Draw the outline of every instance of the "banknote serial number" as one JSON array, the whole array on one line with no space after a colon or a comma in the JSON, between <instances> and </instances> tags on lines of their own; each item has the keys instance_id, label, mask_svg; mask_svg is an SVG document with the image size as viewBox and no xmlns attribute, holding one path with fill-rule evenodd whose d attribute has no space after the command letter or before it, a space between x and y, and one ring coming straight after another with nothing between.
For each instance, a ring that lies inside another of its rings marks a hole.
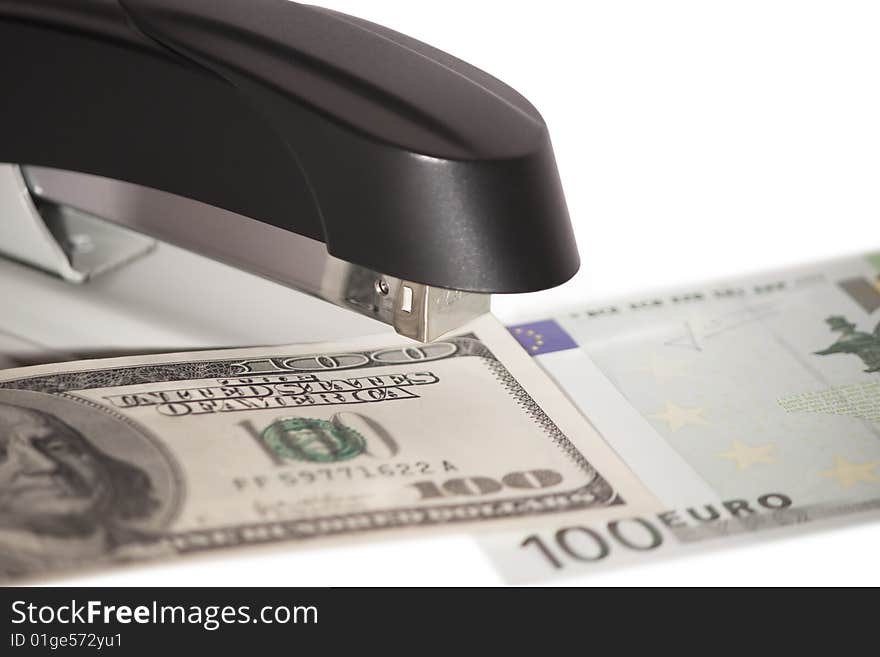
<instances>
[{"instance_id":1,"label":"banknote serial number","mask_svg":"<svg viewBox=\"0 0 880 657\"><path fill-rule=\"evenodd\" d=\"M454 472L458 471L458 467L450 461L445 460L434 464L424 461L384 463L372 466L360 465L350 465L291 470L281 470L271 475L258 475L246 477L237 477L233 479L233 486L240 491L262 489L275 485L288 487L349 481L361 481L373 479L420 476Z\"/></svg>"}]
</instances>

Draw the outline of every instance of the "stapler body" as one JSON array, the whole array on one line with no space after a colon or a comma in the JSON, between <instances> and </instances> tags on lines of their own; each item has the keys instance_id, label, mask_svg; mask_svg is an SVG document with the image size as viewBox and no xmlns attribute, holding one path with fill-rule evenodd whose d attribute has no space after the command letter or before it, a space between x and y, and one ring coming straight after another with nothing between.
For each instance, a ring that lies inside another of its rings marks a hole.
<instances>
[{"instance_id":1,"label":"stapler body","mask_svg":"<svg viewBox=\"0 0 880 657\"><path fill-rule=\"evenodd\" d=\"M51 274L68 286L114 286L96 281L117 275L161 246L163 255L182 248L391 325L401 334L427 342L489 309L489 294L535 291L563 283L580 265L546 126L537 111L519 94L486 73L418 41L358 18L282 0L77 0L0 0L0 79L6 91L0 117L0 255Z\"/></svg>"}]
</instances>

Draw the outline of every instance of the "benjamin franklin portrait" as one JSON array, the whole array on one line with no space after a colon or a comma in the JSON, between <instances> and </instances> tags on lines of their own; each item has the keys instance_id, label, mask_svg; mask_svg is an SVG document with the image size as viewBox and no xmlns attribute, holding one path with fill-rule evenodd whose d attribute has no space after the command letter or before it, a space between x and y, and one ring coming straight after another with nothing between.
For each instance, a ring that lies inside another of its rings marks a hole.
<instances>
[{"instance_id":1,"label":"benjamin franklin portrait","mask_svg":"<svg viewBox=\"0 0 880 657\"><path fill-rule=\"evenodd\" d=\"M164 493L144 465L109 453L96 444L94 439L50 412L7 402L0 396L0 576L13 577L96 562L113 557L128 545L150 543L157 516L162 514ZM116 441L122 448L131 437L118 432ZM113 439L104 429L102 440L109 444ZM133 457L139 454L139 450L130 450Z\"/></svg>"}]
</instances>

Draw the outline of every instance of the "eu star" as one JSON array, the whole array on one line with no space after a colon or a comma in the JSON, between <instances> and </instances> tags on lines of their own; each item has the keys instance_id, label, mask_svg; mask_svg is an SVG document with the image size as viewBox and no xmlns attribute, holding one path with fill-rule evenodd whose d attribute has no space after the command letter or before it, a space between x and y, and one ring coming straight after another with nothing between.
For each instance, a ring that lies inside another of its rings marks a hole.
<instances>
[{"instance_id":1,"label":"eu star","mask_svg":"<svg viewBox=\"0 0 880 657\"><path fill-rule=\"evenodd\" d=\"M703 408L690 408L680 407L670 402L666 402L666 407L664 412L650 415L650 417L662 420L668 423L671 431L675 432L685 426L692 425L708 425L709 423L702 416Z\"/></svg>"},{"instance_id":2,"label":"eu star","mask_svg":"<svg viewBox=\"0 0 880 657\"><path fill-rule=\"evenodd\" d=\"M745 470L758 463L771 464L776 463L776 459L771 453L774 447L772 444L756 446L749 445L738 440L734 440L731 449L726 452L718 454L719 457L731 460L735 462L738 470Z\"/></svg>"},{"instance_id":3,"label":"eu star","mask_svg":"<svg viewBox=\"0 0 880 657\"><path fill-rule=\"evenodd\" d=\"M854 485L860 483L876 483L880 482L880 477L874 471L880 467L880 461L872 461L860 464L850 462L845 458L841 456L835 456L835 467L829 470L819 472L822 477L836 478L843 488L849 488Z\"/></svg>"}]
</instances>

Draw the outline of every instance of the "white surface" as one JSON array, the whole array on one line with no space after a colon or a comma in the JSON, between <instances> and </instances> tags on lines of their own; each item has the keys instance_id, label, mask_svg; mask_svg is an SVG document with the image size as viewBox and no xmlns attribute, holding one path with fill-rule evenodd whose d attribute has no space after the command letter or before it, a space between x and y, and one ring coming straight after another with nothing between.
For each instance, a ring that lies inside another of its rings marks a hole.
<instances>
[{"instance_id":1,"label":"white surface","mask_svg":"<svg viewBox=\"0 0 880 657\"><path fill-rule=\"evenodd\" d=\"M749 1L719 2L450 0L430 4L391 0L322 0L320 4L384 24L440 47L492 73L519 90L535 104L549 123L583 261L582 271L569 285L537 295L496 299L496 313L508 321L592 299L871 249L880 245L880 55L880 6L870 2ZM367 543L320 550L280 548L247 552L233 559L223 555L64 581L69 584L231 585L492 584L499 580L474 542L465 537L432 537L409 541ZM880 525L869 525L630 569L572 582L581 584L880 584ZM207 292L220 304L224 296L215 288ZM216 341L233 339L218 328Z\"/></svg>"}]
</instances>

